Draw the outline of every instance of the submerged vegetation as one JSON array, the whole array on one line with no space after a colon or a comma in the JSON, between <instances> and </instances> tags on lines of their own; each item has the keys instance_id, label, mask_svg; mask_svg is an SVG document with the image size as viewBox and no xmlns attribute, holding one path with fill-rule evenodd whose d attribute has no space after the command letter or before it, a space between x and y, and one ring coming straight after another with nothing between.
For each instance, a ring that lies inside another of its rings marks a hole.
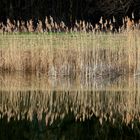
<instances>
[{"instance_id":1,"label":"submerged vegetation","mask_svg":"<svg viewBox=\"0 0 140 140\"><path fill-rule=\"evenodd\" d=\"M114 17L111 19L103 19L105 18L101 17L98 23L94 24L94 25L89 22L83 21L77 21L76 19L75 23L70 26L68 26L62 21L58 23L50 16L45 18L45 21L37 20L33 20L31 19L27 21L21 20L13 20L7 19L6 23L0 22L0 33L4 34L11 33L48 33L52 32L56 33L65 32L67 33L72 32L84 32L101 33L103 32L108 33L113 33L120 32L118 33L127 32L133 30L140 30L140 20L136 21L134 19L134 15L133 12L131 18L129 17L128 16L122 19L122 24L119 25Z\"/></svg>"}]
</instances>

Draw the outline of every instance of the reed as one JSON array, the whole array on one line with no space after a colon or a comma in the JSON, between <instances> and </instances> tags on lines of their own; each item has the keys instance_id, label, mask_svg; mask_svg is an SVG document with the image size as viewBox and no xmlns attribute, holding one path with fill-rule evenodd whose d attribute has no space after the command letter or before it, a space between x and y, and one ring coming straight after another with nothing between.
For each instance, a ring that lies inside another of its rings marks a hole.
<instances>
[{"instance_id":1,"label":"reed","mask_svg":"<svg viewBox=\"0 0 140 140\"><path fill-rule=\"evenodd\" d=\"M118 23L114 17L111 18L113 19L103 19L105 18L101 17L98 23L92 24L89 22L79 20L81 21L78 21L76 20L74 25L70 27L68 26L62 21L58 23L50 16L45 18L45 21L42 21L38 19L38 21L34 21L31 19L27 21L19 20L16 21L14 20L7 19L7 21L6 23L0 22L0 33L3 34L10 34L29 33L46 33L53 32L57 33L64 32L68 33L69 32L85 32L100 33L104 32L105 33L117 33L128 32L134 30L140 30L140 21L135 22L134 20L135 18L133 12L131 17L124 17L122 20L123 24L122 25L118 25Z\"/></svg>"},{"instance_id":2,"label":"reed","mask_svg":"<svg viewBox=\"0 0 140 140\"><path fill-rule=\"evenodd\" d=\"M33 35L35 34L29 35L0 35L0 72L12 72L21 71L27 73L45 73L49 75L60 76L58 75L65 76L86 76L84 77L93 76L114 76L131 73L136 73L139 66L138 64L139 60L138 56L139 52L139 43L140 41L138 37L139 32L133 32L118 34L98 34L79 32L71 32L73 33L53 34L53 33L42 35Z\"/></svg>"},{"instance_id":3,"label":"reed","mask_svg":"<svg viewBox=\"0 0 140 140\"><path fill-rule=\"evenodd\" d=\"M85 77L96 76L108 76L115 77L124 74L132 74L139 72L139 46L140 40L138 37L140 33L139 28L140 22L135 23L132 15L131 19L127 17L123 19L123 25L117 30L115 26L116 22L115 17L111 20L106 20L101 17L100 22L94 25L90 23L83 21L76 21L74 27L68 28L62 20L58 25L51 16L46 18L44 24L40 19L35 27L32 19L26 22L24 21L12 21L8 18L6 25L0 22L0 32L3 34L0 34L0 72L8 72L21 71L27 73L45 73L49 75L60 76L81 76Z\"/></svg>"}]
</instances>

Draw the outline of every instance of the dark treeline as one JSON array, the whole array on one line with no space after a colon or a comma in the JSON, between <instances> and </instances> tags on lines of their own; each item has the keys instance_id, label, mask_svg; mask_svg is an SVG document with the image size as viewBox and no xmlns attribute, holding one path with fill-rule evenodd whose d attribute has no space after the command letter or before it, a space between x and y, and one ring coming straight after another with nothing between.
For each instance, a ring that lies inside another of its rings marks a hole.
<instances>
[{"instance_id":1,"label":"dark treeline","mask_svg":"<svg viewBox=\"0 0 140 140\"><path fill-rule=\"evenodd\" d=\"M140 0L0 0L0 20L2 21L6 21L6 18L11 18L16 20L19 19L28 20L32 18L33 19L44 19L46 15L47 16L52 16L56 22L63 21L67 24L70 25L76 20L82 20L89 21L93 23L98 22L101 16L105 18L110 18L114 16L119 19L127 15L130 16L134 11L135 17L136 19L140 18Z\"/></svg>"}]
</instances>

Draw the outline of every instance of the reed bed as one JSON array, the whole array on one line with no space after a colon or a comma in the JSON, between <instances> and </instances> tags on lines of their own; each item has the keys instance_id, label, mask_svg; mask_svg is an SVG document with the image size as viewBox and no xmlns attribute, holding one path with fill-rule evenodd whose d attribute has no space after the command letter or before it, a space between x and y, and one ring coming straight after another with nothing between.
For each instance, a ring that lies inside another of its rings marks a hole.
<instances>
[{"instance_id":1,"label":"reed bed","mask_svg":"<svg viewBox=\"0 0 140 140\"><path fill-rule=\"evenodd\" d=\"M98 23L94 25L90 23L83 21L75 21L74 27L67 27L63 21L56 23L52 17L46 17L45 21L37 20L36 26L32 19L26 22L21 20L22 21L18 21L7 19L7 23L0 23L0 72L6 72L21 71L25 73L46 73L47 75L60 76L80 76L84 77L101 76L107 76L116 77L123 74L135 74L139 73L139 48L140 40L138 37L140 34L140 22L134 22L134 16L132 13L132 18L126 17L123 19L123 25L117 28L115 25L117 23L114 17L110 20L103 19L102 16Z\"/></svg>"},{"instance_id":2,"label":"reed bed","mask_svg":"<svg viewBox=\"0 0 140 140\"><path fill-rule=\"evenodd\" d=\"M131 17L126 17L122 18L122 25L118 25L118 23L114 17L113 17L110 19L106 19L102 17L100 18L99 22L98 22L95 24L94 25L89 22L85 21L78 21L76 20L71 27L66 25L63 21L59 22L57 22L50 16L51 17L46 17L45 20L38 20L40 19L33 21L35 20L31 19L27 21L21 20L7 19L6 23L0 22L0 33L3 34L10 34L29 33L48 33L52 32L56 33L65 32L67 33L72 32L85 32L100 33L104 32L105 33L114 33L119 32L117 33L127 32L133 30L140 30L140 20L136 22L134 19L135 19L133 12Z\"/></svg>"},{"instance_id":3,"label":"reed bed","mask_svg":"<svg viewBox=\"0 0 140 140\"><path fill-rule=\"evenodd\" d=\"M132 76L121 76L117 78L113 79L109 78L95 77L91 77L83 79L83 77L75 77L77 78L69 77L59 77L49 76L45 74L38 75L34 74L13 73L6 73L4 74L0 74L0 87L1 91L10 91L14 92L23 91L53 91L51 90L60 91L74 91L78 90L87 91L93 91L91 90L98 91L136 91L135 85L138 84L139 80L140 79ZM137 86L137 90L140 90L139 86L138 88ZM128 87L129 85L129 89Z\"/></svg>"},{"instance_id":4,"label":"reed bed","mask_svg":"<svg viewBox=\"0 0 140 140\"><path fill-rule=\"evenodd\" d=\"M28 35L0 35L0 72L8 72L21 71L24 73L46 73L47 75L62 76L80 76L84 77L97 76L108 76L115 77L119 75L131 73L136 73L138 69L139 65L139 46L140 40L138 37L139 32L133 32L118 34L98 34L79 32L75 33L71 33L55 34L52 33L44 35L43 34L37 35L32 34Z\"/></svg>"}]
</instances>

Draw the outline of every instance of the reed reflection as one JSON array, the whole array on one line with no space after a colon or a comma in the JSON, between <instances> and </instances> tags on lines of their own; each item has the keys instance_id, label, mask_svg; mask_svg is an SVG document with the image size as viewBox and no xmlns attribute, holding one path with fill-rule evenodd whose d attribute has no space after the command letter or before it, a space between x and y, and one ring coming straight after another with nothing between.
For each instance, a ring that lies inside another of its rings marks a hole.
<instances>
[{"instance_id":1,"label":"reed reflection","mask_svg":"<svg viewBox=\"0 0 140 140\"><path fill-rule=\"evenodd\" d=\"M135 119L138 120L140 119L140 107L139 83L139 79L131 76L127 77L119 77L118 79L114 79L92 78L84 80L79 77L75 78L63 77L48 77L44 75L34 76L36 75L27 75L16 73L18 74L9 74L1 75L0 94L0 117L2 118L6 116L8 123L11 119L20 120L25 119L32 121L35 117L39 120L45 119L46 126L50 125L59 120L63 120L67 115L72 114L76 121L84 121L94 116L98 117L101 125L103 121L109 121L113 123L119 120L127 124L132 123Z\"/></svg>"}]
</instances>

